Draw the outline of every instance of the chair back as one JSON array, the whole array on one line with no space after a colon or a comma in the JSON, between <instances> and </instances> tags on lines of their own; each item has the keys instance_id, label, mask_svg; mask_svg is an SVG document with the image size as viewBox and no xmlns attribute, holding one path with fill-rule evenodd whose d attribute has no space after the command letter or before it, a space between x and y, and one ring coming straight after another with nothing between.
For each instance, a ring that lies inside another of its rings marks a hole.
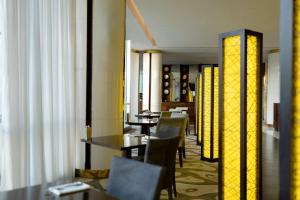
<instances>
[{"instance_id":1,"label":"chair back","mask_svg":"<svg viewBox=\"0 0 300 200\"><path fill-rule=\"evenodd\" d=\"M181 128L179 127L177 127L171 126L167 124L160 124L156 131L155 135L153 136L159 137L157 138L163 139L175 137L179 136L180 137Z\"/></svg>"},{"instance_id":2,"label":"chair back","mask_svg":"<svg viewBox=\"0 0 300 200\"><path fill-rule=\"evenodd\" d=\"M161 166L157 166L149 164L124 158L117 157L113 157L108 181L108 185L107 190L108 194L122 200L128 200L126 199L135 200L158 200L160 196L161 187L164 174L164 170Z\"/></svg>"},{"instance_id":3,"label":"chair back","mask_svg":"<svg viewBox=\"0 0 300 200\"><path fill-rule=\"evenodd\" d=\"M174 109L184 111L188 111L188 107L177 107Z\"/></svg>"},{"instance_id":4,"label":"chair back","mask_svg":"<svg viewBox=\"0 0 300 200\"><path fill-rule=\"evenodd\" d=\"M187 114L182 112L178 113L180 112L174 112L171 114L171 118L186 118L187 116Z\"/></svg>"},{"instance_id":5,"label":"chair back","mask_svg":"<svg viewBox=\"0 0 300 200\"><path fill-rule=\"evenodd\" d=\"M162 133L159 132L161 132L160 129L162 129L167 126L175 128L180 128L180 140L179 145L180 147L184 146L185 142L185 134L187 123L187 118L179 117L177 118L160 118L157 124L156 133L157 137L161 137Z\"/></svg>"},{"instance_id":6,"label":"chair back","mask_svg":"<svg viewBox=\"0 0 300 200\"><path fill-rule=\"evenodd\" d=\"M172 113L172 112L167 111L163 111L163 113L162 111L160 117L163 118L167 117L171 117Z\"/></svg>"},{"instance_id":7,"label":"chair back","mask_svg":"<svg viewBox=\"0 0 300 200\"><path fill-rule=\"evenodd\" d=\"M145 157L144 162L151 164L158 165L166 168L166 170L162 186L162 188L166 188L170 186L172 184L173 176L175 172L175 170L176 152L179 144L180 137L179 136L175 136L176 137L172 137L163 139L152 139L148 141L146 148ZM179 131L178 127L177 130L177 135L178 135Z\"/></svg>"}]
</instances>

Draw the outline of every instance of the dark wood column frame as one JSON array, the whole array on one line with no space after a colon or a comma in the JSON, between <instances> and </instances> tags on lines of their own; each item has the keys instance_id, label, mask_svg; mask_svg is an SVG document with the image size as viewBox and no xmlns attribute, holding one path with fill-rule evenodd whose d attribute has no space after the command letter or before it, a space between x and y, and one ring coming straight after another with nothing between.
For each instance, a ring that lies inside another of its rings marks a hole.
<instances>
[{"instance_id":1,"label":"dark wood column frame","mask_svg":"<svg viewBox=\"0 0 300 200\"><path fill-rule=\"evenodd\" d=\"M87 66L86 93L86 126L88 127L92 127L92 68L93 70L92 64L93 56L92 58L93 38L93 0L87 0L87 39L86 62ZM91 167L91 144L86 143L85 146L85 169L90 169Z\"/></svg>"},{"instance_id":2,"label":"dark wood column frame","mask_svg":"<svg viewBox=\"0 0 300 200\"><path fill-rule=\"evenodd\" d=\"M280 134L280 138L279 142L280 150L279 159L280 191L279 198L280 200L291 199L294 197L292 191L296 189L292 187L292 182L291 180L293 176L292 163L293 162L292 158L293 132L293 97L294 89L293 82L294 52L295 46L294 42L295 32L295 14L297 8L295 8L295 1L291 0L281 0L280 17L281 22L280 37L280 78L281 82L280 87L280 128L279 126Z\"/></svg>"}]
</instances>

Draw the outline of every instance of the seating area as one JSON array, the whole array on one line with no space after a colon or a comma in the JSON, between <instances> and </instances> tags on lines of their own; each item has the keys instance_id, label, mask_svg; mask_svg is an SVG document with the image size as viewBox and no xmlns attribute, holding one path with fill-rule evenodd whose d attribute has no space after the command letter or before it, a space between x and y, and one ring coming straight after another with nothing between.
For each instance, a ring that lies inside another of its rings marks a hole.
<instances>
[{"instance_id":1,"label":"seating area","mask_svg":"<svg viewBox=\"0 0 300 200\"><path fill-rule=\"evenodd\" d=\"M203 199L208 200L217 198L218 184L218 164L214 163L204 162L199 159L200 153L198 146L195 144L196 136L192 134L186 137L186 159L184 159L184 166L180 168L180 164L178 156L176 158L176 170L175 175L177 196L173 195L173 199L181 199L185 200L190 199ZM94 187L101 190L107 189L108 178L102 178L97 180L89 179L77 178L80 180L90 183ZM160 200L169 199L168 194L168 190L164 188L161 192ZM139 130L131 130L132 133L139 133ZM137 151L133 150L133 154L137 155ZM191 127L192 133L193 133L193 127Z\"/></svg>"}]
</instances>

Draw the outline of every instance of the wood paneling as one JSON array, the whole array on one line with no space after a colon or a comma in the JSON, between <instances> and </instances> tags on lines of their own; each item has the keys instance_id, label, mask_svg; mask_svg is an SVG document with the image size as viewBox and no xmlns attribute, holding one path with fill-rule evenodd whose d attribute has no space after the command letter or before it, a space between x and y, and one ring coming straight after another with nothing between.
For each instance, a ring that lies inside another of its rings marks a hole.
<instances>
[{"instance_id":1,"label":"wood paneling","mask_svg":"<svg viewBox=\"0 0 300 200\"><path fill-rule=\"evenodd\" d=\"M195 106L194 102L162 102L161 106L161 110L164 111L169 111L170 108L183 107L188 107L188 112L190 120L191 123L195 123Z\"/></svg>"}]
</instances>

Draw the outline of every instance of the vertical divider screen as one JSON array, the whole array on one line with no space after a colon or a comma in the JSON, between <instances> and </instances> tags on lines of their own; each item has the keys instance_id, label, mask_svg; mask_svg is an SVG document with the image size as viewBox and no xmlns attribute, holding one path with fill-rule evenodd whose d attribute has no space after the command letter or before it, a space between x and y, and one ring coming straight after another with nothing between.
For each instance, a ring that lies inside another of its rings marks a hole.
<instances>
[{"instance_id":1,"label":"vertical divider screen","mask_svg":"<svg viewBox=\"0 0 300 200\"><path fill-rule=\"evenodd\" d=\"M261 199L262 169L261 135L262 131L262 104L261 100L262 94L261 68L262 64L262 41L263 35L260 33L244 29L233 32L220 34L220 46L219 50L221 55L220 60L221 71L220 78L220 105L219 122L220 146L219 150L220 152L220 188L219 199L243 200L248 199L254 200Z\"/></svg>"},{"instance_id":2,"label":"vertical divider screen","mask_svg":"<svg viewBox=\"0 0 300 200\"><path fill-rule=\"evenodd\" d=\"M223 167L222 171L223 177L223 199L235 199L240 200L240 131L240 110L241 112L240 103L240 82L241 65L240 67L241 52L240 48L241 44L241 39L240 35L229 37L224 39L223 44L223 83L222 87L223 95L223 109L222 146L222 162Z\"/></svg>"},{"instance_id":3,"label":"vertical divider screen","mask_svg":"<svg viewBox=\"0 0 300 200\"><path fill-rule=\"evenodd\" d=\"M213 89L211 84L212 78L212 71L213 67L207 66L209 67L203 67L203 96L204 94L203 101L203 133L202 131L203 139L203 145L202 143L203 152L202 156L206 158L211 158L211 130L211 114L212 116L211 109L211 104L213 103L211 98L212 96L212 89Z\"/></svg>"},{"instance_id":4,"label":"vertical divider screen","mask_svg":"<svg viewBox=\"0 0 300 200\"><path fill-rule=\"evenodd\" d=\"M214 134L213 143L213 157L214 159L218 158L219 154L219 149L218 145L219 141L218 129L219 121L218 123L219 113L219 109L218 111L219 105L218 103L219 99L218 97L219 93L219 68L217 67L213 67L214 71L214 82L213 86L214 86L214 102L213 108L214 106L213 113L213 136Z\"/></svg>"},{"instance_id":5,"label":"vertical divider screen","mask_svg":"<svg viewBox=\"0 0 300 200\"><path fill-rule=\"evenodd\" d=\"M197 105L196 122L196 131L198 140L197 143L200 144L201 144L201 126L202 114L201 116L202 110L202 96L201 98L202 90L202 74L199 74L198 78L197 76L197 93L196 91L197 99Z\"/></svg>"},{"instance_id":6,"label":"vertical divider screen","mask_svg":"<svg viewBox=\"0 0 300 200\"><path fill-rule=\"evenodd\" d=\"M259 170L258 161L259 155L258 144L259 130L258 126L260 125L259 119L257 114L260 103L260 91L259 87L260 83L260 53L259 55L260 48L258 43L258 39L256 36L248 35L247 38L247 101L247 159L250 162L247 162L247 199L255 199L258 191L257 190Z\"/></svg>"}]
</instances>

